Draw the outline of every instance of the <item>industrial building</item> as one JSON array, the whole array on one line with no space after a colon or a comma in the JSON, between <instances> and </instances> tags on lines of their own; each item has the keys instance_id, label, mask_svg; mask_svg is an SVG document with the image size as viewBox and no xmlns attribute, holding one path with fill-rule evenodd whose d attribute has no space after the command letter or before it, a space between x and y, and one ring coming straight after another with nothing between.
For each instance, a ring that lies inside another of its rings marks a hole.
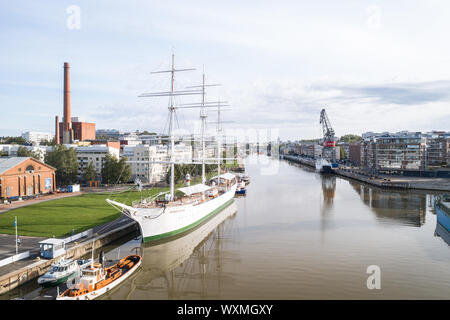
<instances>
[{"instance_id":1,"label":"industrial building","mask_svg":"<svg viewBox=\"0 0 450 320\"><path fill-rule=\"evenodd\" d=\"M65 62L64 65L64 92L63 115L62 122L59 122L59 117L55 116L55 130L56 144L70 144L75 141L95 140L95 123L89 123L84 121L78 117L71 117L70 83L69 72L69 63Z\"/></svg>"},{"instance_id":2,"label":"industrial building","mask_svg":"<svg viewBox=\"0 0 450 320\"><path fill-rule=\"evenodd\" d=\"M47 193L55 191L55 173L56 169L42 162L30 157L11 157L7 158L0 158L0 197L2 200L7 199L12 199L27 196L33 196Z\"/></svg>"}]
</instances>

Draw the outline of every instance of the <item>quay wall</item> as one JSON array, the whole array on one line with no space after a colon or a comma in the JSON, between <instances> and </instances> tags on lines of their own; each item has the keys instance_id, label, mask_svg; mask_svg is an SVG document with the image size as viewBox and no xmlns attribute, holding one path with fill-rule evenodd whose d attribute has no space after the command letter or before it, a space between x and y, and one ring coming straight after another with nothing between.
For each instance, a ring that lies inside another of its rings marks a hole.
<instances>
[{"instance_id":1,"label":"quay wall","mask_svg":"<svg viewBox=\"0 0 450 320\"><path fill-rule=\"evenodd\" d=\"M56 262L64 257L68 259L77 259L92 252L94 241L94 249L97 249L137 230L136 228L136 224L134 221L109 231L94 238L89 239L72 247L67 249L65 254L53 259L39 260L19 269L4 275L0 276L0 294L3 294L27 282L35 279L47 272L52 263Z\"/></svg>"},{"instance_id":2,"label":"quay wall","mask_svg":"<svg viewBox=\"0 0 450 320\"><path fill-rule=\"evenodd\" d=\"M436 179L428 178L425 182L423 178L414 179L410 177L404 178L406 177L385 176L375 175L367 173L361 173L351 169L342 169L338 168L333 170L334 174L381 188L400 189L408 189L429 190L450 192L450 180L441 178ZM281 158L305 165L316 168L314 160L290 155L282 155Z\"/></svg>"}]
</instances>

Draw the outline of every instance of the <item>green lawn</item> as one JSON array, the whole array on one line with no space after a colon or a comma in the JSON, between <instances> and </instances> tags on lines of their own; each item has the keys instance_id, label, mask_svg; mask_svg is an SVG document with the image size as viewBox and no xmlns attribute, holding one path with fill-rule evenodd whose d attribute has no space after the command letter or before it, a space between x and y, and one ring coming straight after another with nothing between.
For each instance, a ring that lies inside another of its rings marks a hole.
<instances>
[{"instance_id":1,"label":"green lawn","mask_svg":"<svg viewBox=\"0 0 450 320\"><path fill-rule=\"evenodd\" d=\"M54 237L64 237L72 235L72 228L77 233L116 219L120 216L120 213L105 201L107 198L130 205L132 201L150 196L155 195L159 192L168 190L168 188L154 188L150 190L145 190L141 193L137 191L129 191L117 194L106 193L88 193L77 196L47 201L22 207L0 214L0 234L15 234L14 221L14 217L17 216L18 226L18 234L21 236ZM201 178L196 176L193 180L191 185L200 182ZM216 172L209 172L208 179L218 173ZM185 183L178 183L175 188L183 187ZM175 195L182 195L179 191Z\"/></svg>"},{"instance_id":2,"label":"green lawn","mask_svg":"<svg viewBox=\"0 0 450 320\"><path fill-rule=\"evenodd\" d=\"M76 233L78 233L104 223L114 220L120 216L119 212L108 204L104 199L109 198L113 200L131 205L131 202L142 197L147 197L160 191L157 187L151 190L145 190L141 193L137 191L130 191L119 194L101 193L90 193L77 196L47 201L27 206L9 211L0 215L0 234L15 234L14 223L14 217L17 216L18 226L18 234L25 236L52 237L63 237L72 235L72 227Z\"/></svg>"}]
</instances>

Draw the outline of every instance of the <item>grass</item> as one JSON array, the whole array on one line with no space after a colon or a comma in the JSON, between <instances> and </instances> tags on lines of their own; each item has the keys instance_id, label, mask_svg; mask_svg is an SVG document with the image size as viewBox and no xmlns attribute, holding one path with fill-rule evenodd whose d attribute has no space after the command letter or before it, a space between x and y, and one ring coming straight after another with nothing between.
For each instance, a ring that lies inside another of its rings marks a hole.
<instances>
[{"instance_id":1,"label":"grass","mask_svg":"<svg viewBox=\"0 0 450 320\"><path fill-rule=\"evenodd\" d=\"M81 232L107 222L112 221L120 217L120 213L105 201L108 198L131 205L132 201L155 194L162 190L157 188L149 190L145 190L141 193L137 191L128 191L120 194L100 193L88 193L77 196L51 200L11 210L0 215L0 233L15 235L14 221L14 217L17 216L18 226L18 234L21 236L54 237L61 237L70 236L73 228L75 233Z\"/></svg>"},{"instance_id":2,"label":"grass","mask_svg":"<svg viewBox=\"0 0 450 320\"><path fill-rule=\"evenodd\" d=\"M116 194L106 193L88 193L77 196L46 201L11 210L4 213L0 214L0 234L15 235L14 221L14 217L17 216L18 226L18 234L21 236L52 237L66 237L71 235L74 228L74 234L90 229L94 227L117 219L121 214L106 202L107 198L130 205L132 201L139 199L148 197L162 191L167 191L169 188L153 188L150 190L143 190L142 193L137 191L129 191ZM201 182L201 177L195 177L190 185ZM217 174L217 172L210 172L207 176L208 179ZM175 188L184 187L184 183L178 183ZM175 195L180 195L179 190Z\"/></svg>"}]
</instances>

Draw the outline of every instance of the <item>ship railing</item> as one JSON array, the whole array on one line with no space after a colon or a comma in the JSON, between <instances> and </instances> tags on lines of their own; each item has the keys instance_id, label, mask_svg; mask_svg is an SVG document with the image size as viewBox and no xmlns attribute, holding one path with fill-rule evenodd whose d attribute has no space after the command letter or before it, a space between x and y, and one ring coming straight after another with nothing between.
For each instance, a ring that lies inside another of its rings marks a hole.
<instances>
[{"instance_id":1,"label":"ship railing","mask_svg":"<svg viewBox=\"0 0 450 320\"><path fill-rule=\"evenodd\" d=\"M156 199L162 195L169 193L168 191L164 192L160 192L156 195L154 196L150 196L146 198L140 200L136 200L132 201L132 205L133 207L138 205L141 204L147 204L151 203Z\"/></svg>"}]
</instances>

